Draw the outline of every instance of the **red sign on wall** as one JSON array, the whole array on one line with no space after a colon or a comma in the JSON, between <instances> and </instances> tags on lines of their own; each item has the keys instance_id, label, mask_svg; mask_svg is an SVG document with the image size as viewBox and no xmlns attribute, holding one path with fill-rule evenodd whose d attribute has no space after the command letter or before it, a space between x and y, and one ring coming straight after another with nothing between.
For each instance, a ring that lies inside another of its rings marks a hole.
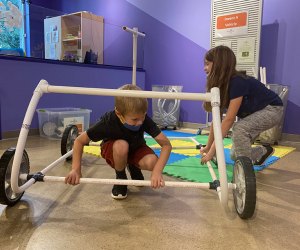
<instances>
[{"instance_id":1,"label":"red sign on wall","mask_svg":"<svg viewBox=\"0 0 300 250\"><path fill-rule=\"evenodd\" d=\"M230 15L218 16L217 19L217 29L223 29L239 27L246 26L247 24L247 12L240 12L242 13L228 14Z\"/></svg>"},{"instance_id":2,"label":"red sign on wall","mask_svg":"<svg viewBox=\"0 0 300 250\"><path fill-rule=\"evenodd\" d=\"M241 35L245 35L247 34L248 26L248 12L246 11L242 11L244 12L240 12L223 15L216 16L216 35L217 37L236 36Z\"/></svg>"}]
</instances>

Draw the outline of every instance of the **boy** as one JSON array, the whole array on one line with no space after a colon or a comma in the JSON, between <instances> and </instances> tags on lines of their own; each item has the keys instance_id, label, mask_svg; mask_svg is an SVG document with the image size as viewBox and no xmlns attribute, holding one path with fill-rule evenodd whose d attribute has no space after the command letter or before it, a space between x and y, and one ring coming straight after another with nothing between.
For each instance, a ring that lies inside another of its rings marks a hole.
<instances>
[{"instance_id":1,"label":"boy","mask_svg":"<svg viewBox=\"0 0 300 250\"><path fill-rule=\"evenodd\" d=\"M127 179L125 169L128 163L130 174L132 179L136 179L143 180L144 178L140 169L152 171L151 178L151 184L152 188L159 188L164 186L164 181L162 176L162 172L172 149L171 143L154 122L146 113L148 108L148 102L146 98L120 97L115 97L115 110L106 113L101 117L100 121L76 138L73 148L73 154L72 169L65 179L66 184L76 185L79 184L81 175L81 159L84 145L88 144L89 140L96 141L102 140L101 146L101 155L111 167L115 169L116 175L116 179ZM161 147L161 152L159 157L156 156L152 149L147 146L144 137L144 131L152 136ZM127 185L114 185L111 194L114 199L123 199L127 197ZM134 85L128 84L119 88L122 90L142 90Z\"/></svg>"}]
</instances>

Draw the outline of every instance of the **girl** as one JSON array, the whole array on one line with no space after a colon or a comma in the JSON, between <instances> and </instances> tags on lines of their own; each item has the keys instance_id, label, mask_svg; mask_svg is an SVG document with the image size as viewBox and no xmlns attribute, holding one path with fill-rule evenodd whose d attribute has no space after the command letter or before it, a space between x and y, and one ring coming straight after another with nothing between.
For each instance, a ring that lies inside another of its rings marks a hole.
<instances>
[{"instance_id":1,"label":"girl","mask_svg":"<svg viewBox=\"0 0 300 250\"><path fill-rule=\"evenodd\" d=\"M232 126L232 142L231 157L234 161L238 156L245 156L251 159L254 165L260 165L273 153L273 149L270 145L265 146L251 147L256 137L262 132L275 126L280 122L283 111L283 104L281 99L277 94L270 90L261 82L253 78L241 73L236 70L236 58L234 53L229 47L223 46L218 46L206 52L204 70L207 75L207 81L206 88L209 93L212 87L218 87L220 90L220 97L221 101L220 105L221 113L226 113L221 125L223 138ZM206 146L199 151L203 156L201 162L205 163L213 158L215 154L215 147L214 140L213 127L211 124L208 141ZM211 104L205 101L204 108L207 112L211 112ZM240 119L235 123L236 116Z\"/></svg>"}]
</instances>

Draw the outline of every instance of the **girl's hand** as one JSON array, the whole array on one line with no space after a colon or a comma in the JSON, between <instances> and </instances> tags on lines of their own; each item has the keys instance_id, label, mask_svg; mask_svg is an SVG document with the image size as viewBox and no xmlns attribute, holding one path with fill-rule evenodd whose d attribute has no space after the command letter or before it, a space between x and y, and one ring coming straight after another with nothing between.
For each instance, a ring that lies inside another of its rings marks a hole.
<instances>
[{"instance_id":1,"label":"girl's hand","mask_svg":"<svg viewBox=\"0 0 300 250\"><path fill-rule=\"evenodd\" d=\"M201 163L201 164L205 164L209 161L213 159L214 153L210 150L211 151L207 151L209 152L205 154L206 153L202 154Z\"/></svg>"},{"instance_id":2,"label":"girl's hand","mask_svg":"<svg viewBox=\"0 0 300 250\"><path fill-rule=\"evenodd\" d=\"M200 150L200 155L202 155L202 156L208 153L210 149L208 146L204 146L206 147L201 147Z\"/></svg>"}]
</instances>

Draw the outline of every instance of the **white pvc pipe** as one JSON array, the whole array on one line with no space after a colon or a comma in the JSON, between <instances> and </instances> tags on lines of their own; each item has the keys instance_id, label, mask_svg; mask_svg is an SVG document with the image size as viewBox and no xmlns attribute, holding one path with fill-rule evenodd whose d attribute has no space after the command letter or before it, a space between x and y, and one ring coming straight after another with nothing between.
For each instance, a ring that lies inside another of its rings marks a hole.
<instances>
[{"instance_id":1,"label":"white pvc pipe","mask_svg":"<svg viewBox=\"0 0 300 250\"><path fill-rule=\"evenodd\" d=\"M124 26L121 28L125 31L133 33L133 34L137 34L139 36L145 37L145 33L138 32L138 30L128 28L127 26Z\"/></svg>"},{"instance_id":2,"label":"white pvc pipe","mask_svg":"<svg viewBox=\"0 0 300 250\"><path fill-rule=\"evenodd\" d=\"M172 150L180 150L193 149L197 149L196 146L196 145L194 146L172 146ZM159 146L150 146L151 149L161 149L161 147Z\"/></svg>"},{"instance_id":3,"label":"white pvc pipe","mask_svg":"<svg viewBox=\"0 0 300 250\"><path fill-rule=\"evenodd\" d=\"M134 31L137 31L133 33L133 58L132 75L132 84L135 85L136 85L136 77L137 61L137 36L138 28L134 27Z\"/></svg>"},{"instance_id":4,"label":"white pvc pipe","mask_svg":"<svg viewBox=\"0 0 300 250\"><path fill-rule=\"evenodd\" d=\"M264 84L263 74L263 70L261 66L259 69L260 73L260 81Z\"/></svg>"},{"instance_id":5,"label":"white pvc pipe","mask_svg":"<svg viewBox=\"0 0 300 250\"><path fill-rule=\"evenodd\" d=\"M223 139L221 128L221 124L220 107L219 109L220 103L220 93L219 89L215 87L211 89L211 94L212 94L211 98L212 112L213 123L214 139L218 164L219 177L220 181L221 195L220 200L224 208L228 206L228 187L225 158L224 150Z\"/></svg>"},{"instance_id":6,"label":"white pvc pipe","mask_svg":"<svg viewBox=\"0 0 300 250\"><path fill-rule=\"evenodd\" d=\"M136 85L136 78L137 60L137 40L138 36L142 36L145 37L145 34L140 32L138 32L138 28L136 27L135 27L132 29L129 28L125 26L122 26L123 30L127 31L132 33L133 37L133 57L132 74L132 85Z\"/></svg>"},{"instance_id":7,"label":"white pvc pipe","mask_svg":"<svg viewBox=\"0 0 300 250\"><path fill-rule=\"evenodd\" d=\"M89 88L81 87L59 86L47 85L43 87L43 93L55 93L74 94L87 95L110 96L117 96L132 97L151 98L155 98L160 99L158 98L171 99L189 100L200 101L210 101L211 95L210 93L194 93L172 92L149 91L129 90L110 89L98 88Z\"/></svg>"},{"instance_id":8,"label":"white pvc pipe","mask_svg":"<svg viewBox=\"0 0 300 250\"><path fill-rule=\"evenodd\" d=\"M19 135L15 153L12 167L11 178L11 186L12 190L16 193L20 193L24 191L27 187L35 183L31 181L26 183L20 188L18 185L18 180L20 167L24 149L25 149L25 146L29 130L32 120L34 114L39 100L43 94L42 86L48 83L44 80L41 80L40 82L34 91L33 95L26 112Z\"/></svg>"},{"instance_id":9,"label":"white pvc pipe","mask_svg":"<svg viewBox=\"0 0 300 250\"><path fill-rule=\"evenodd\" d=\"M123 185L144 186L151 186L151 181L149 180L132 180L114 179L110 179L90 178L80 178L80 184L98 184L119 185ZM192 188L209 188L211 184L207 183L187 182L181 182L177 181L175 182L169 181L165 181L165 186L167 187L171 187ZM44 176L44 182L65 182L65 177L51 176ZM228 188L233 189L233 185L232 183L228 183Z\"/></svg>"},{"instance_id":10,"label":"white pvc pipe","mask_svg":"<svg viewBox=\"0 0 300 250\"><path fill-rule=\"evenodd\" d=\"M114 179L110 179L90 178L80 178L80 183L83 184L98 184L119 185L123 185L144 186L151 186L151 181L149 180L132 180ZM176 182L165 181L165 186L174 187L196 188L209 188L209 183L184 182L183 182L176 181ZM65 182L65 177L49 176L45 176L44 179L45 182Z\"/></svg>"},{"instance_id":11,"label":"white pvc pipe","mask_svg":"<svg viewBox=\"0 0 300 250\"><path fill-rule=\"evenodd\" d=\"M193 136L185 137L181 136L183 137L177 136L179 137L172 136L168 136L168 139L187 139L191 140L195 142L196 141L196 143L198 143L197 146L199 144L196 140L194 140ZM144 138L151 138L153 137L149 136L145 135Z\"/></svg>"},{"instance_id":12,"label":"white pvc pipe","mask_svg":"<svg viewBox=\"0 0 300 250\"><path fill-rule=\"evenodd\" d=\"M67 158L72 155L73 151L73 149L69 151L64 155L62 156L58 159L49 165L41 171L39 171L43 174L45 174L56 166L62 162Z\"/></svg>"},{"instance_id":13,"label":"white pvc pipe","mask_svg":"<svg viewBox=\"0 0 300 250\"><path fill-rule=\"evenodd\" d=\"M67 158L72 155L73 151L73 149L69 151L64 155L62 156L58 159L52 163L50 164L42 170L38 172L45 174L56 166ZM20 179L25 180L27 179L27 174L20 174L19 177ZM19 187L22 188L23 188L23 186ZM25 184L24 185L25 187Z\"/></svg>"},{"instance_id":14,"label":"white pvc pipe","mask_svg":"<svg viewBox=\"0 0 300 250\"><path fill-rule=\"evenodd\" d=\"M263 67L263 72L262 70L263 74L263 79L265 86L267 84L266 75L266 67Z\"/></svg>"},{"instance_id":15,"label":"white pvc pipe","mask_svg":"<svg viewBox=\"0 0 300 250\"><path fill-rule=\"evenodd\" d=\"M119 96L151 98L177 99L211 101L214 127L214 132L220 179L221 196L220 200L223 206L227 205L228 199L228 186L231 186L227 182L225 159L222 134L221 129L220 111L219 107L220 103L219 88L212 88L211 93L201 93L197 94L193 93L172 92L138 91L107 89L105 89L59 86L51 86L45 80L41 80L35 90L26 112L25 116L18 140L14 159L12 167L11 182L12 190L16 193L20 193L33 184L36 181L32 178L20 187L18 185L19 173L21 161L33 115L36 109L39 100L44 93L86 94L88 95ZM44 173L48 171L70 155L73 153L70 150L69 152L47 167L41 172ZM199 183L195 183L187 184L187 182L182 182L185 184L166 184L172 186L176 186L187 185L192 187L197 186L207 187L207 184ZM45 180L53 180L64 181L65 177L55 177L56 179L49 177L45 177ZM101 183L106 181L98 180L88 180L89 184L93 182ZM87 180L83 178L81 180L82 184ZM133 185L145 185L142 183L136 183ZM114 180L109 183L117 183ZM146 185L150 185L149 182L146 181Z\"/></svg>"},{"instance_id":16,"label":"white pvc pipe","mask_svg":"<svg viewBox=\"0 0 300 250\"><path fill-rule=\"evenodd\" d=\"M192 137L187 137L189 138L197 145L201 144L196 140L196 139Z\"/></svg>"},{"instance_id":17,"label":"white pvc pipe","mask_svg":"<svg viewBox=\"0 0 300 250\"><path fill-rule=\"evenodd\" d=\"M46 80L41 80L38 85L34 91L32 98L27 109L20 133L17 144L13 164L12 166L11 183L12 190L16 193L20 193L25 191L25 189L32 185L35 181L32 179L23 185L19 187L18 182L20 167L23 153L32 119L38 103L43 93L56 93L75 94L79 94L111 96L123 96L134 97L155 98L176 99L195 100L201 100L210 101L211 93L204 93L194 94L196 93L169 92L139 91L121 90L111 89L89 88L78 87L56 86L50 86ZM57 160L50 168L54 167L60 162L68 156L64 156ZM44 170L44 172L48 171L48 167Z\"/></svg>"},{"instance_id":18,"label":"white pvc pipe","mask_svg":"<svg viewBox=\"0 0 300 250\"><path fill-rule=\"evenodd\" d=\"M206 163L209 171L211 175L213 181L217 180L217 177L214 171L210 161L209 161Z\"/></svg>"},{"instance_id":19,"label":"white pvc pipe","mask_svg":"<svg viewBox=\"0 0 300 250\"><path fill-rule=\"evenodd\" d=\"M217 180L217 177L213 168L210 161L209 160L206 164L208 168L208 169L213 181ZM217 191L216 189L219 198L221 201L221 188L219 187L217 187ZM203 156L207 155L205 153L204 152Z\"/></svg>"}]
</instances>

